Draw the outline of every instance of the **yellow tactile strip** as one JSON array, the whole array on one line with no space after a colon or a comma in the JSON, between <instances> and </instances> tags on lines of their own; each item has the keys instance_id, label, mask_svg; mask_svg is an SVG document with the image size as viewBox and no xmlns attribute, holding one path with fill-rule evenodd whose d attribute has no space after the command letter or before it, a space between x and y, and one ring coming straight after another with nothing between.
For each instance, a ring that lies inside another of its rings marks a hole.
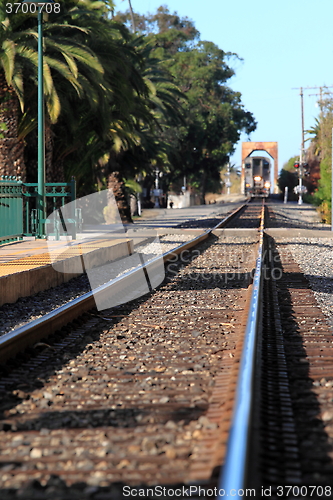
<instances>
[{"instance_id":1,"label":"yellow tactile strip","mask_svg":"<svg viewBox=\"0 0 333 500\"><path fill-rule=\"evenodd\" d=\"M0 255L0 276L5 276L19 272L37 268L52 264L74 256L83 255L95 250L102 248L108 247L125 240L116 239L112 240L97 240L93 242L89 241L89 243L80 243L70 246L58 246L51 250L51 252L38 253L41 249L49 247L47 245L39 246L32 248L15 251ZM22 258L17 258L17 255L21 253L28 252L38 252L31 255L29 255ZM1 262L4 258L6 262Z\"/></svg>"}]
</instances>

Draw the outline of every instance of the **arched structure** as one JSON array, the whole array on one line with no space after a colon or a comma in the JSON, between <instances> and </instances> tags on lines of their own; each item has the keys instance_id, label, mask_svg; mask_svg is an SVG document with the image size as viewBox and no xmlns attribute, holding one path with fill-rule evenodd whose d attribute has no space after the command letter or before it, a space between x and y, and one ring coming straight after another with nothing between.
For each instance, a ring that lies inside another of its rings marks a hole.
<instances>
[{"instance_id":1,"label":"arched structure","mask_svg":"<svg viewBox=\"0 0 333 500\"><path fill-rule=\"evenodd\" d=\"M251 153L258 150L265 151L273 158L274 162L274 173L273 188L273 192L276 193L278 189L277 187L278 173L278 142L243 142L242 145L242 173L241 171L242 193L244 189L245 168L244 165L244 159L251 155Z\"/></svg>"}]
</instances>

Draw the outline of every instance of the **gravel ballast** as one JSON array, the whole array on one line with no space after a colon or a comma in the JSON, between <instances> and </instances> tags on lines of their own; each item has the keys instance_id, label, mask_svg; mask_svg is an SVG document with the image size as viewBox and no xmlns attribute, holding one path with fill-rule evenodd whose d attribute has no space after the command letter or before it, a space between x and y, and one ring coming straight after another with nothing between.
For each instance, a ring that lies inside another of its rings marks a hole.
<instances>
[{"instance_id":1,"label":"gravel ballast","mask_svg":"<svg viewBox=\"0 0 333 500\"><path fill-rule=\"evenodd\" d=\"M167 263L167 278L161 287L149 296L108 311L88 321L75 334L77 339L49 359L50 350L58 350L59 341L43 352L44 360L40 365L14 370L6 384L7 399L2 398L2 454L9 459L2 473L1 487L10 494L10 489L21 490L29 481L28 492L42 491L45 498L53 498L49 479L56 475L65 494L54 498L76 498L71 490L82 484L81 498L89 498L90 488L96 488L96 493L110 493L111 485L123 481L126 485L149 484L168 484L170 477L179 482L188 481L193 465L201 460L201 441L218 432L218 423L207 418L206 411L214 399L216 378L233 362L239 325L242 318L249 275L254 265L253 248L258 238L254 237L220 237L203 243L179 261ZM16 375L23 379L19 385L14 384Z\"/></svg>"},{"instance_id":2,"label":"gravel ballast","mask_svg":"<svg viewBox=\"0 0 333 500\"><path fill-rule=\"evenodd\" d=\"M5 304L0 307L0 316L1 320L0 335L2 335L29 322L39 318L72 300L83 295L91 290L90 284L87 275L84 274L56 287L38 293L33 296L20 298L15 304ZM187 241L193 239L193 235L187 235L167 234L160 237L159 249L161 253L167 252ZM129 270L124 267L121 272ZM143 252L144 246L138 249Z\"/></svg>"},{"instance_id":3,"label":"gravel ballast","mask_svg":"<svg viewBox=\"0 0 333 500\"><path fill-rule=\"evenodd\" d=\"M284 204L280 203L276 203L268 205L274 212L274 218L269 218L269 228L305 229L309 231L309 236L303 237L294 237L291 232L286 238L277 238L277 248L282 245L290 251L292 256L306 276L313 291L319 306L327 317L329 323L333 328L333 233L330 233L330 226L321 222L320 217L314 206L306 204L300 205L293 203ZM311 237L311 230L322 230L324 238Z\"/></svg>"},{"instance_id":4,"label":"gravel ballast","mask_svg":"<svg viewBox=\"0 0 333 500\"><path fill-rule=\"evenodd\" d=\"M327 317L332 328L333 328L333 235L332 233L332 239L312 238L280 238L279 243L287 246L291 253L293 258L299 265L306 276L313 291L319 306Z\"/></svg>"}]
</instances>

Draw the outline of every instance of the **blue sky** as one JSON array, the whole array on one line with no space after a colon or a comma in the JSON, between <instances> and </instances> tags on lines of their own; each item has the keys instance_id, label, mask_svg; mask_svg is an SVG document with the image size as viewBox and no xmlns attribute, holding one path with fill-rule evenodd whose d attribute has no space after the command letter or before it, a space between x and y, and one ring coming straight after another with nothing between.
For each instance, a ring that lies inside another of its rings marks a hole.
<instances>
[{"instance_id":1,"label":"blue sky","mask_svg":"<svg viewBox=\"0 0 333 500\"><path fill-rule=\"evenodd\" d=\"M301 108L299 90L292 89L304 87L304 102L305 130L313 126L320 110L317 105L318 96L310 95L319 93L319 89L309 89L305 87L333 86L333 31L332 27L333 9L333 0L280 0L274 4L265 0L190 0L132 0L133 10L141 13L155 12L160 5L167 5L170 11L191 19L201 34L201 39L211 41L227 52L236 52L244 61L234 60L230 62L237 74L228 82L231 88L242 93L242 100L245 108L253 113L258 123L257 129L250 137L250 141L277 141L279 146L279 169L292 156L299 154L301 139ZM231 160L237 165L241 165L241 141L248 138L244 136L238 144L234 155ZM127 0L115 0L116 10L126 11L128 4Z\"/></svg>"}]
</instances>

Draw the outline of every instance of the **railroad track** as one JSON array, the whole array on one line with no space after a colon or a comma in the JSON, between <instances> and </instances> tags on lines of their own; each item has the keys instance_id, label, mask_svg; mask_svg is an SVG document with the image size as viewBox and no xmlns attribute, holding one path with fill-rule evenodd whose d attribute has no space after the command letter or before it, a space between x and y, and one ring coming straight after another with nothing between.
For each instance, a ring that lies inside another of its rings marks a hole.
<instances>
[{"instance_id":1,"label":"railroad track","mask_svg":"<svg viewBox=\"0 0 333 500\"><path fill-rule=\"evenodd\" d=\"M1 391L1 498L13 498L16 491L24 492L26 498L95 498L115 499L139 495L139 489L159 485L182 494L179 498L199 498L199 485L212 498L211 492L222 498L225 492L256 489L258 495L264 488L277 498L278 488L289 482L293 485L328 484L329 469L326 451L319 457L319 443L315 458L305 451L306 432L313 429L300 424L302 412L309 402L308 380L301 386L304 397L297 408L297 390L306 370L295 317L290 325L290 314L295 305L289 296L299 287L304 295L307 285L291 265L290 257L278 251L273 240L264 235L264 208L257 206L261 221L259 230L245 211L240 215L238 227L243 225L244 231L213 228L192 250L187 247L186 259L165 256L167 273L165 284L148 296L103 312L88 311L61 331L50 322L39 331L51 330L48 339L34 338L35 345L2 366ZM331 340L327 334L314 338L312 329L307 341L314 347L305 357L311 355L315 364L310 373L327 382ZM328 399L331 389L320 383L314 387ZM317 318L316 306L308 290L307 307L311 304L313 318ZM297 345L296 353L285 353L286 331L290 347ZM312 323L325 331L324 317ZM319 480L316 460L325 465ZM304 311L300 310L299 326L304 320ZM282 273L269 279L278 269ZM323 440L322 428L317 436ZM180 256L184 247L176 249ZM293 379L294 369L300 373Z\"/></svg>"},{"instance_id":2,"label":"railroad track","mask_svg":"<svg viewBox=\"0 0 333 500\"><path fill-rule=\"evenodd\" d=\"M110 483L121 480L126 484L144 481L148 484L159 479L163 482L184 483L192 478L210 475L202 461L202 450L211 433L217 431L220 417L213 400L222 396L221 391L233 363L237 329L243 309L244 297L254 262L252 252L257 236L248 237L248 244L239 249L244 236L225 238L230 250L212 233L213 242L204 242L188 256L188 262L169 262L165 290L155 292L149 299L143 298L130 305L123 305L105 315L93 312L80 318L82 325L75 329L72 324L68 326L69 334L57 332L6 364L0 386L3 394L2 421L4 444L2 455L2 490L11 485L19 487L28 479L37 481L41 487L50 487L54 476L63 477L67 488L88 476L87 487L100 483L101 474ZM72 449L59 453L59 437L64 431ZM102 427L108 444L94 452L95 443L101 439ZM216 381L212 380L219 373L218 364L223 357L226 373ZM133 436L126 436L126 429L133 427L135 422L140 429ZM108 428L120 436L114 442L108 441ZM108 359L101 380L99 370L103 359ZM221 268L217 263L220 256L228 259ZM55 372L57 380L56 385L48 388ZM86 440L82 446L82 428L86 429ZM24 437L13 447L12 438ZM207 276L202 276L202 269L213 271ZM6 447L10 441L11 453L8 458ZM68 360L70 372L63 375ZM74 399L73 386L79 391ZM81 368L79 358L86 357ZM102 385L107 390L99 394ZM99 428L97 437L94 427Z\"/></svg>"},{"instance_id":3,"label":"railroad track","mask_svg":"<svg viewBox=\"0 0 333 500\"><path fill-rule=\"evenodd\" d=\"M149 272L161 259L165 262L205 241L215 229L224 227L237 217L242 216L247 204L238 207L211 228L206 230L201 234L188 241L157 257L150 260L147 264L139 266L124 273L119 277L64 305L36 320L32 321L25 325L0 337L0 362L5 361L41 339L56 331L77 318L86 311L95 308L96 300L103 301L103 297L112 294L121 293L122 288L126 288L128 282L135 281L142 276L142 270L144 270L146 277Z\"/></svg>"},{"instance_id":4,"label":"railroad track","mask_svg":"<svg viewBox=\"0 0 333 500\"><path fill-rule=\"evenodd\" d=\"M287 491L283 486L287 484L291 485L287 497L319 498L332 498L332 456L333 430L332 426L333 414L333 380L332 361L333 357L332 330L318 305L308 281L284 244L267 236L268 251L271 255L270 272L275 271L276 279L265 282L265 295L270 313L266 313L265 352L261 355L264 371L263 382L266 387L266 400L261 405L261 437L267 444L261 448L262 461L270 465L262 470L262 483L267 487L271 487L276 496L286 495Z\"/></svg>"}]
</instances>

